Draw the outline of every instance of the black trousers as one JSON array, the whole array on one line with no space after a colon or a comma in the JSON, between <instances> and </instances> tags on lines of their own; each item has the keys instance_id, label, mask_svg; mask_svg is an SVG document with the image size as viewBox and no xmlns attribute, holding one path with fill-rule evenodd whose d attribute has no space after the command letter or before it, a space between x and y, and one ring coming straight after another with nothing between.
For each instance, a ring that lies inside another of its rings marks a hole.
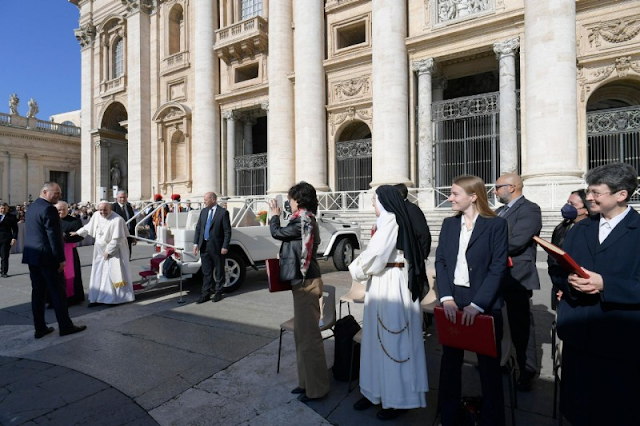
<instances>
[{"instance_id":1,"label":"black trousers","mask_svg":"<svg viewBox=\"0 0 640 426\"><path fill-rule=\"evenodd\" d=\"M516 356L521 375L526 369L531 373L538 373L538 368L537 351L535 337L535 326L531 309L531 302L532 292L516 282L510 282L503 286L504 299L507 306L508 318L513 344L516 351Z\"/></svg>"},{"instance_id":2,"label":"black trousers","mask_svg":"<svg viewBox=\"0 0 640 426\"><path fill-rule=\"evenodd\" d=\"M498 356L494 358L483 355L477 354L483 399L480 423L482 425L505 425L504 404L504 395L502 377L500 366L501 354L501 343L503 332L503 320L501 311L497 310L490 313L494 318ZM464 351L460 349L444 346L441 362L439 389L439 402L441 413L441 425L446 426L454 426L458 424L458 415L460 411L462 388L462 374L461 370L464 356Z\"/></svg>"},{"instance_id":3,"label":"black trousers","mask_svg":"<svg viewBox=\"0 0 640 426\"><path fill-rule=\"evenodd\" d=\"M219 250L214 250L213 245L208 245L206 241L203 241L201 248L201 258L203 278L202 295L211 295L214 291L217 293L222 292L223 287L225 280L225 264L226 256L222 255ZM215 287L212 285L215 280Z\"/></svg>"},{"instance_id":4,"label":"black trousers","mask_svg":"<svg viewBox=\"0 0 640 426\"><path fill-rule=\"evenodd\" d=\"M0 241L0 273L7 274L8 270L9 262L9 258L11 247L10 245L11 239L10 237L9 239Z\"/></svg>"},{"instance_id":5,"label":"black trousers","mask_svg":"<svg viewBox=\"0 0 640 426\"><path fill-rule=\"evenodd\" d=\"M50 295L60 330L70 329L73 325L68 313L67 301L64 274L58 271L55 266L47 267L29 265L30 276L32 285L32 296L31 301L33 318L36 331L42 331L46 329L47 325L45 319L45 302L47 293Z\"/></svg>"}]
</instances>

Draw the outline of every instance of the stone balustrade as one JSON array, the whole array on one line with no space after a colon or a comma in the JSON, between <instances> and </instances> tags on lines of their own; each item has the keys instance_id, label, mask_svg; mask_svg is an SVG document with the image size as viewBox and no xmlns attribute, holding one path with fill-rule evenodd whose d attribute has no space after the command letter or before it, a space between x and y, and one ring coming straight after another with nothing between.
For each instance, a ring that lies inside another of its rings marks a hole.
<instances>
[{"instance_id":1,"label":"stone balustrade","mask_svg":"<svg viewBox=\"0 0 640 426\"><path fill-rule=\"evenodd\" d=\"M214 48L217 55L227 63L246 56L251 56L261 52L266 52L268 41L268 25L266 20L260 16L253 17L215 31L215 43Z\"/></svg>"},{"instance_id":2,"label":"stone balustrade","mask_svg":"<svg viewBox=\"0 0 640 426\"><path fill-rule=\"evenodd\" d=\"M79 127L42 120L3 113L0 113L0 125L3 126L15 127L45 132L50 133L54 133L77 137L80 137L80 129Z\"/></svg>"},{"instance_id":3,"label":"stone balustrade","mask_svg":"<svg viewBox=\"0 0 640 426\"><path fill-rule=\"evenodd\" d=\"M101 82L100 91L101 95L103 96L119 92L125 90L126 82L126 77L124 74L119 77L109 80Z\"/></svg>"},{"instance_id":4,"label":"stone balustrade","mask_svg":"<svg viewBox=\"0 0 640 426\"><path fill-rule=\"evenodd\" d=\"M187 67L190 65L189 60L189 51L183 51L164 58L161 64L161 74L164 75L170 72L173 72Z\"/></svg>"}]
</instances>

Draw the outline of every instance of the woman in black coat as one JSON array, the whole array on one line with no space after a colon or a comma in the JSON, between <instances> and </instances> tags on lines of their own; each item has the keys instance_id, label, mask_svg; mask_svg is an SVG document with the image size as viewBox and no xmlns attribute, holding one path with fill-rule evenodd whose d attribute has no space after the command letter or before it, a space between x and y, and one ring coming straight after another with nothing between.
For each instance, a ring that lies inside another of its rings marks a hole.
<instances>
[{"instance_id":1,"label":"woman in black coat","mask_svg":"<svg viewBox=\"0 0 640 426\"><path fill-rule=\"evenodd\" d=\"M306 182L300 182L289 190L288 197L292 213L288 225L282 227L280 221L280 210L275 199L270 201L270 229L272 237L282 241L280 252L280 280L291 281L294 307L294 338L296 346L298 377L298 385L291 393L300 394L299 400L303 402L324 397L329 392L330 384L322 337L319 329L320 311L320 303L323 293L323 284L319 265L316 258L320 237L315 215L318 203L315 188Z\"/></svg>"}]
</instances>

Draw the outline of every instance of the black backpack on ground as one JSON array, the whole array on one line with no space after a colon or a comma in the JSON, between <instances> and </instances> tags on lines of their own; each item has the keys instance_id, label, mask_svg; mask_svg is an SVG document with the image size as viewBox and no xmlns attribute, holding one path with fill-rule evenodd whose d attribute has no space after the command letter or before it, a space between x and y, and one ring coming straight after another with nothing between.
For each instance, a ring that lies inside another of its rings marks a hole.
<instances>
[{"instance_id":1,"label":"black backpack on ground","mask_svg":"<svg viewBox=\"0 0 640 426\"><path fill-rule=\"evenodd\" d=\"M349 315L338 320L335 325L335 351L334 364L332 368L334 379L342 381L349 381L350 368L352 359L352 347L354 351L353 358L353 362L352 379L357 379L359 375L360 361L360 345L353 346L353 338L361 328L352 315Z\"/></svg>"},{"instance_id":2,"label":"black backpack on ground","mask_svg":"<svg viewBox=\"0 0 640 426\"><path fill-rule=\"evenodd\" d=\"M170 278L180 278L180 266L178 262L172 256L168 256L165 260L163 264L162 273L165 277Z\"/></svg>"}]
</instances>

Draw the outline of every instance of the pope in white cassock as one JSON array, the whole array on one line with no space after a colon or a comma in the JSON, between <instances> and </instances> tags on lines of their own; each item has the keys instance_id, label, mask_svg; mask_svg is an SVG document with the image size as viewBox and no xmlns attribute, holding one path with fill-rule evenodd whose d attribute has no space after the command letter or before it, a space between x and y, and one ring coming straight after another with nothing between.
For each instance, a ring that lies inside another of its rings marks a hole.
<instances>
[{"instance_id":1,"label":"pope in white cassock","mask_svg":"<svg viewBox=\"0 0 640 426\"><path fill-rule=\"evenodd\" d=\"M395 418L406 409L425 407L428 385L425 350L422 334L422 318L419 301L426 277L424 263L403 199L395 188L385 185L377 188L373 201L377 217L377 229L366 249L354 261L349 267L353 280L367 283L362 333L360 376L360 390L364 397L353 406L357 410L363 410L375 404L382 404L382 409L377 414L378 419L387 420Z\"/></svg>"},{"instance_id":2,"label":"pope in white cassock","mask_svg":"<svg viewBox=\"0 0 640 426\"><path fill-rule=\"evenodd\" d=\"M118 304L133 301L134 297L129 261L129 253L127 241L129 234L123 218L111 210L111 204L106 201L100 201L98 208L98 212L93 214L88 224L78 230L75 234L85 237L90 234L95 239L92 266L89 294L89 307L98 304Z\"/></svg>"}]
</instances>

